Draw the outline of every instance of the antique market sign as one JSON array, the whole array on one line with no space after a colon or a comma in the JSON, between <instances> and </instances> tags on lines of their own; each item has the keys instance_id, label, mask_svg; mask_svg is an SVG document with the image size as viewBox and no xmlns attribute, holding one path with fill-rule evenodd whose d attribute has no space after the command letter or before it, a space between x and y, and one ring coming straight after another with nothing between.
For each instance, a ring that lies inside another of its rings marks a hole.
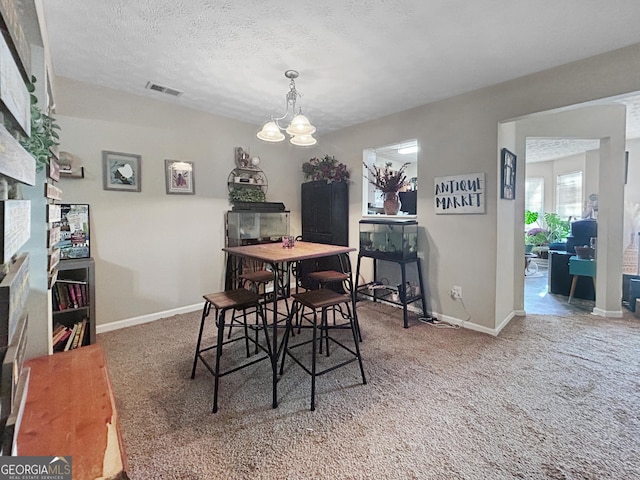
<instances>
[{"instance_id":1,"label":"antique market sign","mask_svg":"<svg viewBox=\"0 0 640 480\"><path fill-rule=\"evenodd\" d=\"M461 175L441 177L436 177L434 189L435 207L436 214L470 214L485 213L485 173L474 173Z\"/></svg>"}]
</instances>

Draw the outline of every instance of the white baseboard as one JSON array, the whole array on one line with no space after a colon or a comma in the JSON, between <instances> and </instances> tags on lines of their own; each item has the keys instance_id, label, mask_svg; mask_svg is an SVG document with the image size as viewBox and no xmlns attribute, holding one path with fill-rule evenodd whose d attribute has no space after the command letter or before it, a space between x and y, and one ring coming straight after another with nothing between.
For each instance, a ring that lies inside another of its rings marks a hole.
<instances>
[{"instance_id":1,"label":"white baseboard","mask_svg":"<svg viewBox=\"0 0 640 480\"><path fill-rule=\"evenodd\" d=\"M467 320L463 320L455 317L448 316L438 312L432 312L431 315L440 321L475 331L488 334L493 336L497 336L499 332L515 315L512 314L509 318L505 320L498 330L488 328L484 326L476 324ZM412 304L407 305L407 310L417 314L423 314L422 309ZM382 304L388 305L402 310L402 305L391 304L380 302ZM372 300L366 299L361 300L362 301L366 301L374 303Z\"/></svg>"},{"instance_id":2,"label":"white baseboard","mask_svg":"<svg viewBox=\"0 0 640 480\"><path fill-rule=\"evenodd\" d=\"M203 309L203 303L199 303L192 305L155 313L112 322L96 326L96 332L98 334L132 326L148 323L163 318L165 318L180 314L189 313Z\"/></svg>"},{"instance_id":3,"label":"white baseboard","mask_svg":"<svg viewBox=\"0 0 640 480\"><path fill-rule=\"evenodd\" d=\"M616 311L608 311L597 308L594 308L591 314L607 318L622 318L624 313L620 310Z\"/></svg>"}]
</instances>

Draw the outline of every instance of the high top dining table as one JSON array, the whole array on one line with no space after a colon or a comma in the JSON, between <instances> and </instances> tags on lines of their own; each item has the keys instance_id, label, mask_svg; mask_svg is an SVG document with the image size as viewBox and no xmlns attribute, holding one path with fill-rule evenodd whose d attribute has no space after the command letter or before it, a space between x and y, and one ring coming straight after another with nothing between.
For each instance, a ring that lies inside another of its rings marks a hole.
<instances>
[{"instance_id":1,"label":"high top dining table","mask_svg":"<svg viewBox=\"0 0 640 480\"><path fill-rule=\"evenodd\" d=\"M293 247L285 248L281 242L222 248L228 254L240 258L253 259L269 265L273 272L274 287L278 285L280 272L288 272L291 264L304 260L347 254L357 249L345 246L332 245L301 241L296 241ZM277 394L278 368L277 370L279 352L278 347L277 327L278 319L277 304L279 295L276 287L273 297L272 355L273 392L272 407L276 408L278 404ZM352 308L355 313L355 288L352 297Z\"/></svg>"}]
</instances>

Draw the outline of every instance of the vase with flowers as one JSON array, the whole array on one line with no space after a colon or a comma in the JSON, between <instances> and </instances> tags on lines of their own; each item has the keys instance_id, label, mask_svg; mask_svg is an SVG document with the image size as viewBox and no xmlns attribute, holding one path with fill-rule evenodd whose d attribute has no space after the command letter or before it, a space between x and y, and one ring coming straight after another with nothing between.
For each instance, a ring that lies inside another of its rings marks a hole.
<instances>
[{"instance_id":1,"label":"vase with flowers","mask_svg":"<svg viewBox=\"0 0 640 480\"><path fill-rule=\"evenodd\" d=\"M303 163L302 170L305 176L305 180L310 181L324 180L327 183L340 182L349 183L350 179L350 173L346 165L336 160L335 157L327 155L319 159L314 157L307 162Z\"/></svg>"},{"instance_id":2,"label":"vase with flowers","mask_svg":"<svg viewBox=\"0 0 640 480\"><path fill-rule=\"evenodd\" d=\"M383 208L386 215L397 215L400 209L401 205L398 193L403 188L409 185L410 183L405 174L405 170L411 164L408 162L403 164L398 170L394 171L390 162L386 163L384 169L374 165L369 165L363 162L363 164L369 173L368 177L368 181L384 194Z\"/></svg>"}]
</instances>

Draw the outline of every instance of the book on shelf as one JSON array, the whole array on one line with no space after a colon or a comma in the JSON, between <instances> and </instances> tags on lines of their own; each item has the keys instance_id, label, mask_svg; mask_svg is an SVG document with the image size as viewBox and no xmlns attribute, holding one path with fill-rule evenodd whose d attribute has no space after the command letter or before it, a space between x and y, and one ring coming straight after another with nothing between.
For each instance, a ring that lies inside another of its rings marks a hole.
<instances>
[{"instance_id":1,"label":"book on shelf","mask_svg":"<svg viewBox=\"0 0 640 480\"><path fill-rule=\"evenodd\" d=\"M88 306L88 299L86 293L87 282L82 281L58 279L55 284L54 295L54 309L57 311L73 308L78 308ZM56 308L56 303L58 308Z\"/></svg>"},{"instance_id":2,"label":"book on shelf","mask_svg":"<svg viewBox=\"0 0 640 480\"><path fill-rule=\"evenodd\" d=\"M70 349L74 349L79 347L82 346L82 337L85 327L86 323L86 319L81 320L83 321L76 323L77 326L74 338Z\"/></svg>"},{"instance_id":3,"label":"book on shelf","mask_svg":"<svg viewBox=\"0 0 640 480\"><path fill-rule=\"evenodd\" d=\"M78 303L75 295L75 291L72 285L70 284L63 284L63 288L66 288L70 301L70 307L73 308L78 308Z\"/></svg>"},{"instance_id":4,"label":"book on shelf","mask_svg":"<svg viewBox=\"0 0 640 480\"><path fill-rule=\"evenodd\" d=\"M55 287L55 283L52 287L52 305L53 311L59 311L60 309L58 295L57 290Z\"/></svg>"},{"instance_id":5,"label":"book on shelf","mask_svg":"<svg viewBox=\"0 0 640 480\"><path fill-rule=\"evenodd\" d=\"M87 326L87 322L88 322L86 318L82 318L84 319L81 322L81 327L79 336L78 347L83 346L85 343L84 338L85 340L85 335Z\"/></svg>"},{"instance_id":6,"label":"book on shelf","mask_svg":"<svg viewBox=\"0 0 640 480\"><path fill-rule=\"evenodd\" d=\"M52 338L52 343L54 350L60 346L64 347L63 342L65 342L69 335L71 331L66 327L60 324L60 328L55 328Z\"/></svg>"},{"instance_id":7,"label":"book on shelf","mask_svg":"<svg viewBox=\"0 0 640 480\"><path fill-rule=\"evenodd\" d=\"M52 333L52 335L55 339L56 335L57 335L66 328L64 325L57 322L56 322L53 328Z\"/></svg>"},{"instance_id":8,"label":"book on shelf","mask_svg":"<svg viewBox=\"0 0 640 480\"><path fill-rule=\"evenodd\" d=\"M73 342L75 338L76 333L78 329L78 323L77 323L73 326L67 341L67 342L64 348L64 351L69 351L72 347Z\"/></svg>"},{"instance_id":9,"label":"book on shelf","mask_svg":"<svg viewBox=\"0 0 640 480\"><path fill-rule=\"evenodd\" d=\"M56 351L63 351L68 341L68 339L71 334L71 329L67 328L65 328L65 329L62 333L62 334L53 344L53 350Z\"/></svg>"},{"instance_id":10,"label":"book on shelf","mask_svg":"<svg viewBox=\"0 0 640 480\"><path fill-rule=\"evenodd\" d=\"M75 293L75 295L78 305L78 307L82 307L86 306L85 302L82 295L81 289L81 285L77 283L75 283L70 286L74 289Z\"/></svg>"},{"instance_id":11,"label":"book on shelf","mask_svg":"<svg viewBox=\"0 0 640 480\"><path fill-rule=\"evenodd\" d=\"M62 290L62 289L57 282L54 285L53 291L55 296L55 302L57 305L57 311L65 310L67 307L64 296Z\"/></svg>"},{"instance_id":12,"label":"book on shelf","mask_svg":"<svg viewBox=\"0 0 640 480\"><path fill-rule=\"evenodd\" d=\"M71 350L82 346L86 343L85 340L89 326L89 321L86 317L76 323L72 326L68 327L58 325L54 328L55 334L52 341L53 343L53 349L55 352Z\"/></svg>"}]
</instances>

